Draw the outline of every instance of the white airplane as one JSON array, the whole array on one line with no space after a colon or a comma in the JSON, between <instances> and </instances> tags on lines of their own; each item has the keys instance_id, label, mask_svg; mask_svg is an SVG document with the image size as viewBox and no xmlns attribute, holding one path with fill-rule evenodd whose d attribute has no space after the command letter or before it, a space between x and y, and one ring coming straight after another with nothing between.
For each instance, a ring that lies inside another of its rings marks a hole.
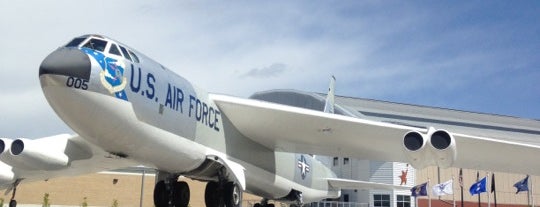
<instances>
[{"instance_id":1,"label":"white airplane","mask_svg":"<svg viewBox=\"0 0 540 207\"><path fill-rule=\"evenodd\" d=\"M396 186L371 182L340 179L327 167L309 154L350 157L373 160L408 162L418 169L430 165L513 172L540 175L540 165L533 164L540 153L540 147L485 137L473 136L430 127L428 129L356 118L333 114L334 79L332 79L324 111L317 111L260 101L207 93L165 67L122 43L100 35L86 35L75 38L46 57L39 69L39 77L44 94L52 108L65 123L75 131L76 135L59 135L36 139L0 139L0 181L4 188L14 189L10 206L16 206L15 189L22 182L115 169L142 164L157 169L154 199L155 206L188 207L190 195L188 184L178 181L179 176L208 182L205 191L206 207L240 207L243 192L248 192L265 198L255 206L272 206L268 200L284 201L296 206L329 198L338 198L342 188L376 188L395 189Z\"/></svg>"}]
</instances>

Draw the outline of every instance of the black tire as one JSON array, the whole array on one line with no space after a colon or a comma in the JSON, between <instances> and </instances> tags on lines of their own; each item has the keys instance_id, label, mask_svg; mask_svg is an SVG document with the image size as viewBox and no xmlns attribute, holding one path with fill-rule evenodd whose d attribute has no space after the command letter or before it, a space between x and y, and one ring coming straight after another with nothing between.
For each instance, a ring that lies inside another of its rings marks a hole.
<instances>
[{"instance_id":1,"label":"black tire","mask_svg":"<svg viewBox=\"0 0 540 207\"><path fill-rule=\"evenodd\" d=\"M17 201L15 200L11 200L9 203L9 207L16 207L17 205Z\"/></svg>"},{"instance_id":2,"label":"black tire","mask_svg":"<svg viewBox=\"0 0 540 207\"><path fill-rule=\"evenodd\" d=\"M229 182L225 184L224 189L224 196L223 198L225 202L225 206L228 207L241 207L242 205L242 198L243 192L240 186L231 182Z\"/></svg>"},{"instance_id":3,"label":"black tire","mask_svg":"<svg viewBox=\"0 0 540 207\"><path fill-rule=\"evenodd\" d=\"M219 186L217 182L213 182L211 181L207 183L205 190L205 203L206 207L222 207L223 206L221 200L222 200L221 195L219 192Z\"/></svg>"},{"instance_id":4,"label":"black tire","mask_svg":"<svg viewBox=\"0 0 540 207\"><path fill-rule=\"evenodd\" d=\"M265 207L274 207L276 206L272 203L273 204L269 204Z\"/></svg>"},{"instance_id":5,"label":"black tire","mask_svg":"<svg viewBox=\"0 0 540 207\"><path fill-rule=\"evenodd\" d=\"M173 195L172 202L175 207L186 207L189 205L190 197L190 191L189 187L187 183L182 181L183 182L175 182L173 185L173 191L174 189Z\"/></svg>"},{"instance_id":6,"label":"black tire","mask_svg":"<svg viewBox=\"0 0 540 207\"><path fill-rule=\"evenodd\" d=\"M155 185L153 199L154 197L154 203L155 207L168 207L169 198L169 194L166 189L166 186L164 181L160 181Z\"/></svg>"},{"instance_id":7,"label":"black tire","mask_svg":"<svg viewBox=\"0 0 540 207\"><path fill-rule=\"evenodd\" d=\"M263 207L262 204L258 203L256 203L256 205L255 203L253 207Z\"/></svg>"}]
</instances>

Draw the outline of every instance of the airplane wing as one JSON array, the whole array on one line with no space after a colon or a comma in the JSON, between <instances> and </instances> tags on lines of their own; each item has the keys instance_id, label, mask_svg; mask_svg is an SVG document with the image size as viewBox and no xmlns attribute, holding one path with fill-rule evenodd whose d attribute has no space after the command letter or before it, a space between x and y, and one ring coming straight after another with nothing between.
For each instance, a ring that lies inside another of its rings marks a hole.
<instances>
[{"instance_id":1,"label":"airplane wing","mask_svg":"<svg viewBox=\"0 0 540 207\"><path fill-rule=\"evenodd\" d=\"M368 190L369 189L390 190L410 190L411 188L412 187L404 186L399 186L388 184L372 182L365 181L353 180L337 178L328 178L327 180L330 185L334 188L339 189L364 189Z\"/></svg>"},{"instance_id":2,"label":"airplane wing","mask_svg":"<svg viewBox=\"0 0 540 207\"><path fill-rule=\"evenodd\" d=\"M279 151L349 157L372 160L387 161L407 162L418 168L425 167L425 165L436 165L440 162L447 161L447 167L459 167L473 169L510 172L540 175L540 165L532 164L537 162L536 158L540 153L540 147L497 139L447 132L448 136L453 142L450 150L423 150L424 147L417 151L406 150L403 138L411 132L424 140L424 146L426 142L426 137L436 134L433 129L427 129L350 117L266 102L257 100L237 98L223 95L212 95L211 97L231 123L224 122L224 124L231 124L245 136L254 141L269 148Z\"/></svg>"},{"instance_id":3,"label":"airplane wing","mask_svg":"<svg viewBox=\"0 0 540 207\"><path fill-rule=\"evenodd\" d=\"M71 135L63 134L50 137L35 139L21 139L13 140L4 138L0 139L0 145L3 149L0 155L0 188L4 189L13 187L14 183L46 180L58 177L73 176L91 173L124 168L138 165L134 161L116 156L110 154L88 142L78 135Z\"/></svg>"}]
</instances>

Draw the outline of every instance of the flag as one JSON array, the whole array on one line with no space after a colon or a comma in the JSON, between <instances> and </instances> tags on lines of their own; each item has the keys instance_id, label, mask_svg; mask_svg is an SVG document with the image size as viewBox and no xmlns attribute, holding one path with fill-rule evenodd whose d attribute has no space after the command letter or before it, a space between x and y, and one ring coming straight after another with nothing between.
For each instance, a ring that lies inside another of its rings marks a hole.
<instances>
[{"instance_id":1,"label":"flag","mask_svg":"<svg viewBox=\"0 0 540 207\"><path fill-rule=\"evenodd\" d=\"M471 193L471 195L479 194L483 192L487 192L486 188L487 182L487 177L484 177L484 178L477 182L470 186L469 192Z\"/></svg>"},{"instance_id":2,"label":"flag","mask_svg":"<svg viewBox=\"0 0 540 207\"><path fill-rule=\"evenodd\" d=\"M413 197L422 196L427 196L427 184L428 184L427 182L416 186L411 189L411 194Z\"/></svg>"},{"instance_id":3,"label":"flag","mask_svg":"<svg viewBox=\"0 0 540 207\"><path fill-rule=\"evenodd\" d=\"M453 180L450 180L443 183L433 186L432 191L434 196L452 195L453 193Z\"/></svg>"},{"instance_id":4,"label":"flag","mask_svg":"<svg viewBox=\"0 0 540 207\"><path fill-rule=\"evenodd\" d=\"M491 187L491 193L495 192L496 191L495 184L495 175L493 172L492 176Z\"/></svg>"},{"instance_id":5,"label":"flag","mask_svg":"<svg viewBox=\"0 0 540 207\"><path fill-rule=\"evenodd\" d=\"M522 180L515 183L514 186L515 188L516 186L517 190L516 194L517 194L522 191L529 191L528 186L528 180L529 176L527 174L527 177Z\"/></svg>"}]
</instances>

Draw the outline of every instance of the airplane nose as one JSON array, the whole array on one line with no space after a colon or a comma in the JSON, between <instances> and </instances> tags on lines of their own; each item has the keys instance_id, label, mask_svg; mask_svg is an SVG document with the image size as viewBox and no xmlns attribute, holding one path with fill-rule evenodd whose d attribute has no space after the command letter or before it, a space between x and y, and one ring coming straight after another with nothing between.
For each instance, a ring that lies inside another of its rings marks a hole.
<instances>
[{"instance_id":1,"label":"airplane nose","mask_svg":"<svg viewBox=\"0 0 540 207\"><path fill-rule=\"evenodd\" d=\"M76 48L60 48L48 55L43 61L40 66L39 73L40 76L44 74L64 75L65 76L77 77L85 80L89 80L91 71L91 63L89 58L87 54Z\"/></svg>"}]
</instances>

